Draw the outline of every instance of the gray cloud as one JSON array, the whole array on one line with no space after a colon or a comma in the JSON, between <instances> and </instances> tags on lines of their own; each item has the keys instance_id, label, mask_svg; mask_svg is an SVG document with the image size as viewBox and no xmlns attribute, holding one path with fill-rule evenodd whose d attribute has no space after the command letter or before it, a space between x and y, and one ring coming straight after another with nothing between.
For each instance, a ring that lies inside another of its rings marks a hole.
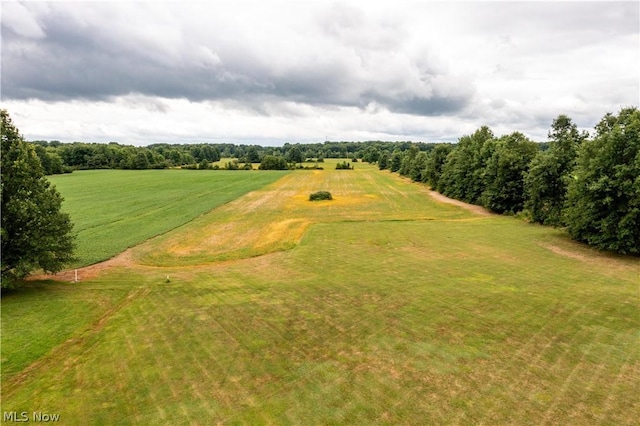
<instances>
[{"instance_id":1,"label":"gray cloud","mask_svg":"<svg viewBox=\"0 0 640 426\"><path fill-rule=\"evenodd\" d=\"M401 50L406 34L392 22L381 22L366 16L361 9L337 5L330 8L310 25L315 30L302 36L302 42L296 43L270 39L269 26L257 27L252 34L233 33L217 32L216 23L223 20L218 17L207 32L171 27L178 35L163 45L160 25L152 25L138 29L120 26L123 17L116 13L98 13L106 4L81 4L82 11L69 9L76 6L54 4L47 10L32 11L42 33L36 38L17 31L13 21L2 23L3 47L2 95L6 99L33 99L60 101L73 99L102 100L129 94L188 99L192 101L223 100L258 102L270 99L311 104L364 107L372 101L398 112L421 115L435 115L454 111L464 107L473 91L470 82L462 82L466 87L451 97L438 92L439 74L428 74L432 71L419 62L424 58L409 56ZM385 62L396 61L401 64L385 74ZM144 19L149 10L134 10L137 15L128 19ZM262 39L262 46L252 46L250 41ZM289 57L283 59L279 49L283 49ZM274 55L280 63L269 63ZM161 41L151 42L157 35ZM163 5L172 8L178 4ZM292 31L290 37L298 36Z\"/></svg>"}]
</instances>

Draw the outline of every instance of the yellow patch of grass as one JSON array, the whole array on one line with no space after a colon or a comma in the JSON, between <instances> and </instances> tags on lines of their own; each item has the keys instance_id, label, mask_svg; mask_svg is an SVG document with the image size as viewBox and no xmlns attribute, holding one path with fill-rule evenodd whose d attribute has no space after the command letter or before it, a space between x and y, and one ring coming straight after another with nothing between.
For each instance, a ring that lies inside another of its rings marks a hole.
<instances>
[{"instance_id":1,"label":"yellow patch of grass","mask_svg":"<svg viewBox=\"0 0 640 426\"><path fill-rule=\"evenodd\" d=\"M283 242L297 242L301 239L310 223L307 219L286 219L270 224L262 233L254 247L261 248L273 246Z\"/></svg>"},{"instance_id":2,"label":"yellow patch of grass","mask_svg":"<svg viewBox=\"0 0 640 426\"><path fill-rule=\"evenodd\" d=\"M340 221L403 220L433 219L425 205L433 205L438 217L442 219L467 218L471 215L458 208L439 204L432 201L423 187L398 179L395 175L379 174L380 179L372 179L372 166L364 165L356 170L325 170L299 171L285 175L274 183L245 195L216 209L174 232L157 238L136 248L135 258L144 265L167 266L195 265L256 256L292 248L301 240L305 232L311 224ZM319 190L328 190L335 198L331 201L309 202L309 194Z\"/></svg>"}]
</instances>

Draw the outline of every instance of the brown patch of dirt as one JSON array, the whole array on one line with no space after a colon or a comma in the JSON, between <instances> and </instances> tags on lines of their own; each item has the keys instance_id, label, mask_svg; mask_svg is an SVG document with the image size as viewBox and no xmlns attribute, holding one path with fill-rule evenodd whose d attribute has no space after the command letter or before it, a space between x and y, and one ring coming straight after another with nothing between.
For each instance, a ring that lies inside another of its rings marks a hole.
<instances>
[{"instance_id":1,"label":"brown patch of dirt","mask_svg":"<svg viewBox=\"0 0 640 426\"><path fill-rule=\"evenodd\" d=\"M615 274L616 271L637 271L640 275L640 262L637 258L623 256L605 252L599 252L592 248L582 248L578 246L574 250L570 247L562 247L548 243L546 244L540 244L540 246L558 255L596 266L606 273L611 273Z\"/></svg>"},{"instance_id":2,"label":"brown patch of dirt","mask_svg":"<svg viewBox=\"0 0 640 426\"><path fill-rule=\"evenodd\" d=\"M493 213L481 206L471 204L461 201L450 198L432 190L428 190L429 195L436 200L445 203L454 205L459 206L479 215L486 216L495 215Z\"/></svg>"},{"instance_id":3,"label":"brown patch of dirt","mask_svg":"<svg viewBox=\"0 0 640 426\"><path fill-rule=\"evenodd\" d=\"M74 282L76 277L76 270L77 272L78 281L81 281L95 278L104 271L116 267L131 267L135 265L137 266L133 260L131 249L128 249L114 257L105 261L77 269L66 270L55 274L41 274L28 277L27 280L49 280L69 282Z\"/></svg>"},{"instance_id":4,"label":"brown patch of dirt","mask_svg":"<svg viewBox=\"0 0 640 426\"><path fill-rule=\"evenodd\" d=\"M575 252L563 249L557 246L551 245L543 245L543 247L551 251L556 254L580 261L587 262L593 260L593 258L580 253Z\"/></svg>"}]
</instances>

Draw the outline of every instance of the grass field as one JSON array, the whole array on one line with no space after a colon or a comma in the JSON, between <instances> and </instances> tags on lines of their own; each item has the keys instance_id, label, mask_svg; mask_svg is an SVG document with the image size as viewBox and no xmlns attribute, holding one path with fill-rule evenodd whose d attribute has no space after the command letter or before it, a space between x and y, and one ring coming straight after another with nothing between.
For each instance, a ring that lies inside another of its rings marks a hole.
<instances>
[{"instance_id":1,"label":"grass field","mask_svg":"<svg viewBox=\"0 0 640 426\"><path fill-rule=\"evenodd\" d=\"M562 232L500 216L478 216L462 208L433 201L424 187L359 163L354 171L300 171L286 174L128 252L127 263L115 263L88 281L77 283L35 282L22 291L2 296L2 410L59 413L63 424L488 424L636 424L640 411L638 378L640 373L639 259L602 254L568 240ZM311 203L305 199L314 190L330 190L336 200Z\"/></svg>"},{"instance_id":2,"label":"grass field","mask_svg":"<svg viewBox=\"0 0 640 426\"><path fill-rule=\"evenodd\" d=\"M283 172L241 173L230 171L156 170L134 171L110 170L77 171L68 175L58 175L50 177L51 181L65 197L64 210L71 214L78 237L78 261L75 266L83 266L107 259L140 242L180 226L216 207L275 180L282 176Z\"/></svg>"}]
</instances>

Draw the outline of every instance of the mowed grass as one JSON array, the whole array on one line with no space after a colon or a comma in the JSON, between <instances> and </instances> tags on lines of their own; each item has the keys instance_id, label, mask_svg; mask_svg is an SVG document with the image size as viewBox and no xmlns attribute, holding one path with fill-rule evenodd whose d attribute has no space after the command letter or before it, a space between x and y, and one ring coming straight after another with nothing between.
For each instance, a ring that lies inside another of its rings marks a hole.
<instances>
[{"instance_id":1,"label":"mowed grass","mask_svg":"<svg viewBox=\"0 0 640 426\"><path fill-rule=\"evenodd\" d=\"M386 173L376 172L375 167L359 163L356 170L333 170L334 162L329 161L324 164L330 170L306 170L288 174L273 184L265 186L219 208L207 215L198 218L180 232L166 234L138 248L134 254L140 263L151 266L193 266L224 260L241 259L294 248L312 224L322 222L349 221L356 222L360 221L445 220L466 218L475 220L472 214L462 209L429 202L426 188L418 185L405 185L398 187L397 177ZM310 202L309 195L318 190L329 190L334 200Z\"/></svg>"},{"instance_id":2,"label":"mowed grass","mask_svg":"<svg viewBox=\"0 0 640 426\"><path fill-rule=\"evenodd\" d=\"M283 172L268 171L259 173L224 171L162 170L125 171L118 170L96 170L92 171L77 171L72 174L51 176L50 180L64 196L63 210L70 213L77 236L77 266L89 265L112 257L126 249L184 224L216 207L275 180L282 176Z\"/></svg>"},{"instance_id":3,"label":"mowed grass","mask_svg":"<svg viewBox=\"0 0 640 426\"><path fill-rule=\"evenodd\" d=\"M638 379L640 371L638 296L639 259L606 255L570 241L558 230L526 224L514 218L476 216L460 208L434 202L421 186L358 163L356 171L295 172L219 208L180 228L132 249L133 264L126 268L111 268L91 282L50 286L49 294L64 293L68 304L92 294L105 301L99 318L80 312L73 314L83 326L76 332L81 338L71 339L38 360L30 369L3 382L3 410L59 412L65 424L444 424L635 424L640 413ZM46 314L29 307L38 292L28 290L3 299L3 325L19 317L34 321ZM312 203L302 199L312 191L329 189L336 202ZM16 351L3 329L3 365ZM241 246L232 244L244 231L261 232L266 238L245 238ZM53 323L63 307L51 302L45 318ZM21 330L35 340L45 330Z\"/></svg>"}]
</instances>

